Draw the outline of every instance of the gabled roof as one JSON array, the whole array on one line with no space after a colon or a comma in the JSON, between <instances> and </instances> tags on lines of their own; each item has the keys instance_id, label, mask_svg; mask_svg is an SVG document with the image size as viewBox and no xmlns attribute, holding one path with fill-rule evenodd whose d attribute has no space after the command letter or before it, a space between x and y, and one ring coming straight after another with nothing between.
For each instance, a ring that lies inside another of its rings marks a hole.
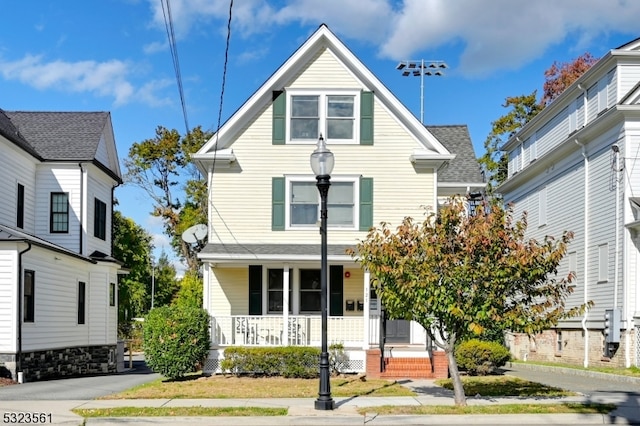
<instances>
[{"instance_id":1,"label":"gabled roof","mask_svg":"<svg viewBox=\"0 0 640 426\"><path fill-rule=\"evenodd\" d=\"M426 150L437 157L442 156L441 160L449 160L452 156L447 150L397 98L385 86L329 29L326 25L322 24L267 80L227 121L211 139L192 157L204 172L203 168L198 160L209 160L207 153L228 149L234 141L236 136L245 126L252 119L267 105L272 101L272 92L284 89L286 84L295 77L321 49L329 49L367 90L374 92L377 100L383 104L402 124Z\"/></svg>"},{"instance_id":2,"label":"gabled roof","mask_svg":"<svg viewBox=\"0 0 640 426\"><path fill-rule=\"evenodd\" d=\"M456 154L456 157L448 162L438 173L438 182L457 183L484 184L484 181L479 164L477 160L467 125L427 125L426 127L445 147L449 151Z\"/></svg>"},{"instance_id":3,"label":"gabled roof","mask_svg":"<svg viewBox=\"0 0 640 426\"><path fill-rule=\"evenodd\" d=\"M51 112L3 111L9 119L13 127L28 145L35 151L42 161L57 161L66 162L70 161L87 162L93 162L105 170L115 179L121 182L121 175L117 158L109 164L103 164L96 161L98 148L106 132L112 132L109 112ZM115 149L109 156L115 157ZM109 137L114 138L109 133Z\"/></svg>"}]
</instances>

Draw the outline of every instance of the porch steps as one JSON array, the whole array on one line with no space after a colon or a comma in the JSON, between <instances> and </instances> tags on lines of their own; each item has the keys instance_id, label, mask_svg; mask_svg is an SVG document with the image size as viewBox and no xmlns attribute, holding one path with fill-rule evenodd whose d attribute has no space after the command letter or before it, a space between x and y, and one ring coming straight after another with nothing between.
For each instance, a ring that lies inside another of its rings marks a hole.
<instances>
[{"instance_id":1,"label":"porch steps","mask_svg":"<svg viewBox=\"0 0 640 426\"><path fill-rule=\"evenodd\" d=\"M380 373L380 378L389 379L416 378L433 379L437 377L432 370L430 358L416 357L390 357L384 359L385 365L385 371Z\"/></svg>"}]
</instances>

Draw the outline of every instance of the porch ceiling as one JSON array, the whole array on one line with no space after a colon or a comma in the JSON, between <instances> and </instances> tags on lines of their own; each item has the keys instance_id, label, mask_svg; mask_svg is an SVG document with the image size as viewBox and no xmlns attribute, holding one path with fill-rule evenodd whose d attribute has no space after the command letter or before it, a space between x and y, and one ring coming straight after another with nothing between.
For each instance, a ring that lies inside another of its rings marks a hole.
<instances>
[{"instance_id":1,"label":"porch ceiling","mask_svg":"<svg viewBox=\"0 0 640 426\"><path fill-rule=\"evenodd\" d=\"M320 244L207 244L201 251L198 256L204 261L208 261L214 263L241 263L261 261L320 261L321 248ZM328 261L344 263L355 263L353 258L346 253L347 248L356 249L355 245L328 245L327 248Z\"/></svg>"}]
</instances>

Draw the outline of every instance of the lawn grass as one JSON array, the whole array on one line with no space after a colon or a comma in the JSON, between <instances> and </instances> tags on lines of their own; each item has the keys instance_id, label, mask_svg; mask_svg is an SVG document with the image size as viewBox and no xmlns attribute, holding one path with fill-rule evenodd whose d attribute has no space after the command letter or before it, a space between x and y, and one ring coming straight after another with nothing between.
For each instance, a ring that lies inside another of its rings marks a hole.
<instances>
[{"instance_id":1,"label":"lawn grass","mask_svg":"<svg viewBox=\"0 0 640 426\"><path fill-rule=\"evenodd\" d=\"M484 397L507 396L536 397L554 397L571 396L576 395L576 393L530 381L525 380L510 376L468 376L462 378L465 395L470 396L480 395ZM451 379L438 379L435 383L449 390L453 390L453 385Z\"/></svg>"},{"instance_id":2,"label":"lawn grass","mask_svg":"<svg viewBox=\"0 0 640 426\"><path fill-rule=\"evenodd\" d=\"M180 380L171 381L160 379L147 383L119 393L106 396L100 399L184 399L215 398L222 399L239 398L315 398L318 394L318 379L290 379L278 377L242 377L218 375L208 376L197 374L188 376ZM337 377L331 378L331 392L334 397L380 396L415 396L414 392L394 381L373 379L367 379L355 376Z\"/></svg>"},{"instance_id":3,"label":"lawn grass","mask_svg":"<svg viewBox=\"0 0 640 426\"><path fill-rule=\"evenodd\" d=\"M225 416L286 416L289 410L285 408L245 407L204 407L198 406L196 407L124 407L97 409L72 409L73 412L85 418L94 417L182 417L195 416L202 417Z\"/></svg>"},{"instance_id":4,"label":"lawn grass","mask_svg":"<svg viewBox=\"0 0 640 426\"><path fill-rule=\"evenodd\" d=\"M436 405L432 406L428 405L408 406L388 406L364 407L357 409L361 415L370 414L374 412L379 415L447 415L476 414L562 414L566 413L585 414L606 414L616 409L615 404L592 404L570 403L546 404L506 404L458 406L450 405Z\"/></svg>"},{"instance_id":5,"label":"lawn grass","mask_svg":"<svg viewBox=\"0 0 640 426\"><path fill-rule=\"evenodd\" d=\"M587 368L577 365L550 362L536 361L523 361L513 360L513 364L526 364L574 369L577 370L598 372L625 376L636 377L640 378L640 368L633 366L629 368L610 367L590 366Z\"/></svg>"}]
</instances>

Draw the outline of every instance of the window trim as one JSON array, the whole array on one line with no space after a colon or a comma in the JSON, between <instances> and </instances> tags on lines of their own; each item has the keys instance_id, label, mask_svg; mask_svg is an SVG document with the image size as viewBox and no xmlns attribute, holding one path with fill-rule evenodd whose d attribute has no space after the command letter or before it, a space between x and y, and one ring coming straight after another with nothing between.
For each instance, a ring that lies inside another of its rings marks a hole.
<instances>
[{"instance_id":1,"label":"window trim","mask_svg":"<svg viewBox=\"0 0 640 426\"><path fill-rule=\"evenodd\" d=\"M16 203L16 226L20 229L24 229L24 224L25 202L25 186L18 182L17 184Z\"/></svg>"},{"instance_id":2,"label":"window trim","mask_svg":"<svg viewBox=\"0 0 640 426\"><path fill-rule=\"evenodd\" d=\"M35 323L35 295L36 291L35 280L35 271L26 269L23 272L22 295L23 301L22 299L23 306L22 319L23 323ZM31 294L29 299L27 299L26 289L27 279L28 274L31 278Z\"/></svg>"},{"instance_id":3,"label":"window trim","mask_svg":"<svg viewBox=\"0 0 640 426\"><path fill-rule=\"evenodd\" d=\"M49 229L50 233L60 234L69 233L70 199L68 192L50 192L50 204L49 208L50 212L50 227ZM66 198L66 211L54 211L53 207L54 203L54 197L64 195ZM54 219L57 215L66 216L66 230L54 230Z\"/></svg>"},{"instance_id":4,"label":"window trim","mask_svg":"<svg viewBox=\"0 0 640 426\"><path fill-rule=\"evenodd\" d=\"M94 197L94 237L98 238L106 242L107 218L107 204L103 201L96 197Z\"/></svg>"},{"instance_id":5,"label":"window trim","mask_svg":"<svg viewBox=\"0 0 640 426\"><path fill-rule=\"evenodd\" d=\"M86 311L87 303L86 282L82 281L78 281L77 292L77 325L86 325Z\"/></svg>"},{"instance_id":6,"label":"window trim","mask_svg":"<svg viewBox=\"0 0 640 426\"><path fill-rule=\"evenodd\" d=\"M319 120L318 127L319 131L324 137L327 144L331 144L360 145L361 97L361 89L341 89L321 90L299 89L287 89L285 93L286 97L285 128L286 139L285 144L316 145L319 135L312 139L292 139L291 125L293 102L292 97L297 96L319 96ZM327 124L327 100L328 96L354 96L353 134L351 139L331 139L328 137Z\"/></svg>"},{"instance_id":7,"label":"window trim","mask_svg":"<svg viewBox=\"0 0 640 426\"><path fill-rule=\"evenodd\" d=\"M341 175L331 177L331 183L340 182L348 182L353 183L353 223L350 225L340 226L334 225L327 223L328 229L337 230L341 230L358 231L360 219L360 175ZM309 225L291 225L291 199L292 183L297 182L317 182L315 176L307 175L285 175L285 204L284 208L285 212L285 230L313 230L318 228L317 224ZM318 209L320 209L320 195L318 191ZM317 218L320 219L320 213Z\"/></svg>"},{"instance_id":8,"label":"window trim","mask_svg":"<svg viewBox=\"0 0 640 426\"><path fill-rule=\"evenodd\" d=\"M116 284L112 282L113 283L109 283L109 306L113 307L114 306L116 305Z\"/></svg>"}]
</instances>

